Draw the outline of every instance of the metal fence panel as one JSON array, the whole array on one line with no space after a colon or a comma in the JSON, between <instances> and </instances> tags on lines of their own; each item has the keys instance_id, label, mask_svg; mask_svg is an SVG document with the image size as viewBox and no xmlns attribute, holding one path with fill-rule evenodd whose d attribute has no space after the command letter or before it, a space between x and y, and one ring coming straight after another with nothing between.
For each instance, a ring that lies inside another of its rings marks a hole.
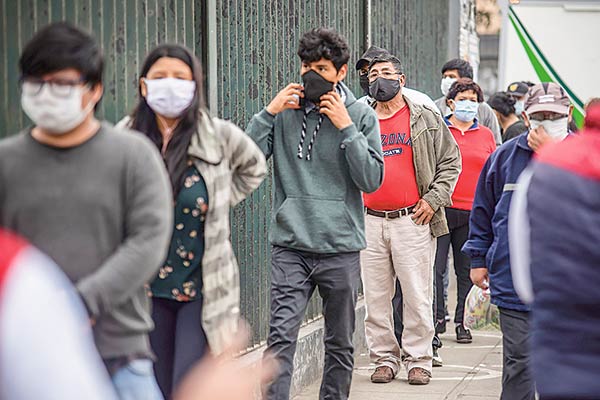
<instances>
[{"instance_id":1,"label":"metal fence panel","mask_svg":"<svg viewBox=\"0 0 600 400\"><path fill-rule=\"evenodd\" d=\"M313 27L326 26L335 28L348 39L351 52L347 85L359 96L360 90L354 64L365 50L366 26L366 0L294 0L280 1L258 0L57 0L0 0L0 137L15 133L26 125L27 121L20 109L17 65L20 51L36 30L53 21L68 20L92 31L101 44L105 54L106 66L104 77L105 93L98 113L99 117L114 122L132 110L137 96L138 69L147 52L157 44L165 42L178 42L186 45L208 65L208 56L215 70L206 75L216 78L207 82L209 89L216 91L217 104L210 107L219 117L229 119L244 128L252 116L266 106L276 93L290 82L300 82L300 61L296 55L299 37ZM434 0L372 0L372 43L387 48L399 56L405 65L409 86L431 93L438 93L439 69L446 55L447 3ZM269 177L252 196L232 211L232 241L241 269L242 311L253 327L252 346L264 342L268 333L269 303L270 246L268 240L272 203L272 181ZM216 19L215 32L207 33L207 3L215 5ZM315 296L308 306L306 321L319 316L321 304ZM216 55L206 52L208 40L216 40Z\"/></svg>"},{"instance_id":2,"label":"metal fence panel","mask_svg":"<svg viewBox=\"0 0 600 400\"><path fill-rule=\"evenodd\" d=\"M448 41L449 2L437 0L372 0L371 7L372 44L388 49L402 61L407 79L407 86L420 90L430 95L434 99L442 95L439 86L441 75L441 67L446 62Z\"/></svg>"},{"instance_id":3,"label":"metal fence panel","mask_svg":"<svg viewBox=\"0 0 600 400\"><path fill-rule=\"evenodd\" d=\"M15 133L29 123L25 115L21 112L18 82L19 75L18 66L19 55L26 43L38 29L51 22L66 20L92 32L100 43L105 56L104 95L99 108L98 116L114 123L131 111L137 98L138 74L140 65L148 51L158 44L165 42L176 42L186 45L197 55L202 55L202 14L204 0L87 0L0 0L0 111L0 138Z\"/></svg>"},{"instance_id":4,"label":"metal fence panel","mask_svg":"<svg viewBox=\"0 0 600 400\"><path fill-rule=\"evenodd\" d=\"M278 91L291 82L300 82L300 60L296 54L299 40L302 34L312 28L323 26L333 27L347 38L351 52L351 65L364 50L363 45L365 34L363 19L363 2L350 0L318 1L218 0L217 5L217 67L218 113L222 118L230 119L241 127L245 127L253 115L265 107ZM249 199L235 209L232 214L232 238L240 266L242 285L242 312L251 323L253 330L253 344L259 344L265 340L268 333L269 313L269 292L270 246L268 240L272 203L272 182L270 177ZM320 315L321 306L318 296L314 296L307 309L306 321ZM358 89L358 79L352 67L348 75L347 83L354 89Z\"/></svg>"}]
</instances>

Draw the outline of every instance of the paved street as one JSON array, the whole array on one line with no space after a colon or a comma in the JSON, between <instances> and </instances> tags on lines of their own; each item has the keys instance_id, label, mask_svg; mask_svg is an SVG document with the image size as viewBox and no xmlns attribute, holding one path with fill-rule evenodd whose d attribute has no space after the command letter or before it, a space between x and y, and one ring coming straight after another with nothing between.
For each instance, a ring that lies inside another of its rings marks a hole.
<instances>
[{"instance_id":1,"label":"paved street","mask_svg":"<svg viewBox=\"0 0 600 400\"><path fill-rule=\"evenodd\" d=\"M456 343L454 333L448 333L442 335L444 346L440 352L444 362L444 366L440 368L434 368L432 382L426 386L409 386L406 379L406 372L404 368L392 383L386 384L374 384L370 382L370 375L373 371L373 366L369 364L367 355L363 354L358 357L356 362L350 400L386 400L391 399L414 400L451 400L498 399L500 394L501 380L501 353L502 345L500 331L479 331L473 333L474 339L472 344L465 345ZM294 400L313 400L318 398L319 383L308 388Z\"/></svg>"},{"instance_id":2,"label":"paved street","mask_svg":"<svg viewBox=\"0 0 600 400\"><path fill-rule=\"evenodd\" d=\"M441 336L444 346L439 350L445 366L433 369L433 377L429 385L423 386L412 386L407 383L407 371L403 368L394 381L388 384L374 384L370 382L370 376L374 370L374 366L369 364L368 354L360 354L356 359L350 399L355 400L456 400L486 400L499 399L501 390L502 352L502 344L501 333L495 330L489 331L472 331L474 341L470 344L458 344L455 337L453 320L447 324L447 332ZM294 400L318 400L319 382L304 390L301 395L297 396ZM456 302L456 283L452 271L450 280L449 295L449 311L454 310Z\"/></svg>"}]
</instances>

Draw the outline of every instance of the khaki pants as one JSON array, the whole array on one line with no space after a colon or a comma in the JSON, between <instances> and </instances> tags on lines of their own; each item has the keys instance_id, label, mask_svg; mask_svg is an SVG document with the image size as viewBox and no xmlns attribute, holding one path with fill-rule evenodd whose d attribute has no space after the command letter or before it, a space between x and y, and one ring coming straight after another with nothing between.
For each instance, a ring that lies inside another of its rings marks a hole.
<instances>
[{"instance_id":1,"label":"khaki pants","mask_svg":"<svg viewBox=\"0 0 600 400\"><path fill-rule=\"evenodd\" d=\"M361 272L364 289L366 310L365 325L366 337L371 359L378 366L390 366L396 375L402 359L407 371L417 366L432 371L432 340L434 335L433 314L433 265L436 248L436 241L431 235L429 225L416 225L409 215L387 220L380 217L365 215L367 248L361 252ZM392 299L395 293L395 282L396 276L400 282L403 295L403 316L404 330L402 336L402 353L394 334Z\"/></svg>"}]
</instances>

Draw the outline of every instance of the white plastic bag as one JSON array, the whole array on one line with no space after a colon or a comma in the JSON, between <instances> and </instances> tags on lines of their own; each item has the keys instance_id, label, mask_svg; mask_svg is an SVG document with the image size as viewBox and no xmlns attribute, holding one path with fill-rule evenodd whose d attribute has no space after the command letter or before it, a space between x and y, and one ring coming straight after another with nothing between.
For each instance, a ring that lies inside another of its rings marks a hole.
<instances>
[{"instance_id":1,"label":"white plastic bag","mask_svg":"<svg viewBox=\"0 0 600 400\"><path fill-rule=\"evenodd\" d=\"M485 291L477 286L473 285L465 300L464 318L463 322L466 328L475 330L482 329L499 329L499 312L496 306L491 303L489 289Z\"/></svg>"}]
</instances>

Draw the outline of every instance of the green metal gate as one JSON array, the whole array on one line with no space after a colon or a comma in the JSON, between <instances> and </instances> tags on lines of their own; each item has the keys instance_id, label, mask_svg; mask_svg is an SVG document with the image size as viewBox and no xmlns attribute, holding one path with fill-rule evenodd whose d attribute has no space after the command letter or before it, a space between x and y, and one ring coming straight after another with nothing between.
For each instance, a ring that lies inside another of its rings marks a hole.
<instances>
[{"instance_id":1,"label":"green metal gate","mask_svg":"<svg viewBox=\"0 0 600 400\"><path fill-rule=\"evenodd\" d=\"M313 27L326 26L335 28L348 39L353 59L362 52L365 33L363 21L364 16L360 1L350 0L318 1L291 0L286 2L265 0L253 1L217 0L216 62L216 83L218 114L224 118L230 119L240 126L245 127L253 115L265 107L278 91L291 82L300 82L300 60L296 54L299 40L302 34ZM270 178L252 195L251 199L235 209L233 213L232 239L241 269L243 314L251 321L254 332L253 342L259 344L268 335L269 311L269 290L270 246L267 240L270 224L272 184ZM306 317L307 321L320 315L320 302L316 295L308 306ZM348 82L351 87L358 88L357 75L351 70Z\"/></svg>"},{"instance_id":2,"label":"green metal gate","mask_svg":"<svg viewBox=\"0 0 600 400\"><path fill-rule=\"evenodd\" d=\"M399 57L403 64L407 78L407 86L430 94L434 99L442 95L438 85L441 78L441 67L446 61L448 45L448 36L449 2L437 0L398 0L394 1L380 0L372 0L371 9L371 43L385 48Z\"/></svg>"},{"instance_id":3,"label":"green metal gate","mask_svg":"<svg viewBox=\"0 0 600 400\"><path fill-rule=\"evenodd\" d=\"M0 42L0 56L2 60L0 67L0 137L14 133L26 125L26 119L20 110L20 95L18 89L18 59L22 48L38 29L51 22L66 20L74 23L92 32L101 45L105 56L104 95L98 115L114 123L131 111L136 99L139 67L148 51L159 43L174 42L186 45L197 54L204 54L202 40L206 36L202 30L205 0L38 0L0 0L0 31L2 35Z\"/></svg>"},{"instance_id":4,"label":"green metal gate","mask_svg":"<svg viewBox=\"0 0 600 400\"><path fill-rule=\"evenodd\" d=\"M200 57L205 67L206 80L212 113L222 118L229 119L244 128L252 116L268 103L278 91L292 81L300 82L300 63L296 54L298 41L302 33L314 27L327 26L335 28L349 40L351 55L347 84L360 96L358 78L353 68L356 60L366 49L368 16L371 22L371 42L389 49L400 57L405 65L409 86L437 94L440 66L446 53L445 35L447 23L443 2L432 0L289 0L284 1L254 0L0 0L0 138L15 133L28 123L21 111L17 66L20 51L36 30L50 22L68 20L93 32L103 48L106 66L104 77L105 93L99 111L99 117L115 122L131 111L137 97L138 69L146 53L158 43L177 42L189 47ZM263 343L268 333L270 249L268 238L270 224L272 180L268 178L250 198L232 211L232 241L241 268L242 310L254 330L252 345ZM321 303L314 297L309 306L306 321L318 317Z\"/></svg>"}]
</instances>

